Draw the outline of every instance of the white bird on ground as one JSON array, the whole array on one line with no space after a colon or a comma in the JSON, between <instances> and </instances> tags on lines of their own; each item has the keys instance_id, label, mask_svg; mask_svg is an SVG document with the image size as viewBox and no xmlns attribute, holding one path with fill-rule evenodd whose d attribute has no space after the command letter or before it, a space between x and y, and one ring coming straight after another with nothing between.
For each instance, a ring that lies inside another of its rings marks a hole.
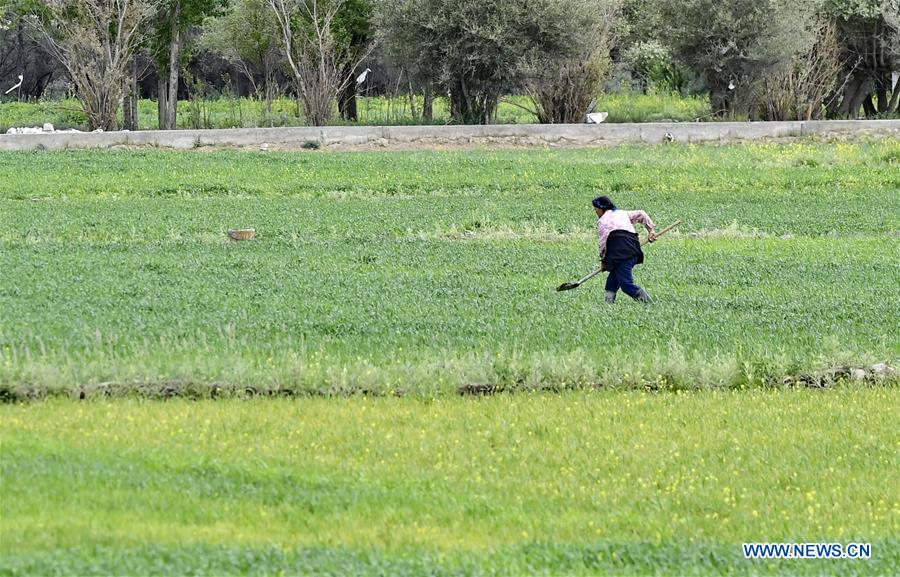
<instances>
[{"instance_id":1,"label":"white bird on ground","mask_svg":"<svg viewBox=\"0 0 900 577\"><path fill-rule=\"evenodd\" d=\"M363 73L360 74L356 79L356 83L357 85L361 84L366 81L368 75L371 70L370 68L366 68Z\"/></svg>"},{"instance_id":2,"label":"white bird on ground","mask_svg":"<svg viewBox=\"0 0 900 577\"><path fill-rule=\"evenodd\" d=\"M18 83L13 86L4 93L8 94L14 90L15 90L21 86L23 82L23 75L19 74L21 75L18 75Z\"/></svg>"}]
</instances>

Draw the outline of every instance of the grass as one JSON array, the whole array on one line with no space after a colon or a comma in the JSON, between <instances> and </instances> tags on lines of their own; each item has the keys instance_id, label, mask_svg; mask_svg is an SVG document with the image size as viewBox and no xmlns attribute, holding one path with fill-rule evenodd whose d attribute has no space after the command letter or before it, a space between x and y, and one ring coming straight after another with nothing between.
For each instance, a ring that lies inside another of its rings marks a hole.
<instances>
[{"instance_id":1,"label":"grass","mask_svg":"<svg viewBox=\"0 0 900 577\"><path fill-rule=\"evenodd\" d=\"M892 575L900 572L900 498L894 480L900 461L897 372L853 382L829 369L900 362L900 170L900 145L892 139L588 149L474 150L397 152L75 151L0 153L0 432L0 576L51 575ZM604 306L602 279L565 294L553 289L597 265L591 197L606 193L625 208L644 208L662 225L681 218L682 228L649 248L636 277L657 300L651 307L628 301ZM871 542L870 560L745 560L741 542ZM467 384L508 391L479 399L453 394ZM228 241L227 228L255 226L253 242ZM785 377L823 386L824 391L785 385Z\"/></svg>"},{"instance_id":2,"label":"grass","mask_svg":"<svg viewBox=\"0 0 900 577\"><path fill-rule=\"evenodd\" d=\"M894 140L863 142L634 147L601 150L330 153L161 152L155 151L5 153L0 158L0 279L0 389L7 398L130 393L203 396L253 390L321 394L373 393L444 394L467 384L529 389L595 386L677 389L715 387L780 386L784 378L813 374L841 365L866 366L900 359L898 284L900 277L900 192ZM658 301L642 308L623 297L615 307L602 306L602 278L564 295L552 289L597 265L591 197L607 192L624 208L643 207L662 225L681 218L681 230L650 247L636 277ZM238 244L226 238L227 227L257 227L258 240Z\"/></svg>"},{"instance_id":3,"label":"grass","mask_svg":"<svg viewBox=\"0 0 900 577\"><path fill-rule=\"evenodd\" d=\"M900 524L895 478L900 442L896 427L897 388L841 388L828 391L744 391L673 393L594 391L557 394L501 395L489 398L252 400L147 402L139 400L87 403L64 400L0 407L3 491L0 542L2 575L286 574L495 575L523 574L710 575L721 574L894 575L900 567L896 537ZM748 541L872 542L873 558L866 561L746 561L739 544Z\"/></svg>"},{"instance_id":4,"label":"grass","mask_svg":"<svg viewBox=\"0 0 900 577\"><path fill-rule=\"evenodd\" d=\"M677 94L661 93L637 94L629 93L611 93L602 95L598 98L597 111L609 111L607 122L619 123L624 122L653 122L711 120L711 111L708 96L679 96Z\"/></svg>"},{"instance_id":5,"label":"grass","mask_svg":"<svg viewBox=\"0 0 900 577\"><path fill-rule=\"evenodd\" d=\"M289 98L280 98L274 101L271 113L266 112L264 102L255 99L218 98L184 101L179 103L178 128L221 128L305 125L302 116L298 114L297 100ZM680 96L676 94L605 94L598 97L597 110L610 112L606 122L648 122L664 120L691 121L709 116L709 103L706 97ZM57 129L68 128L86 129L86 120L76 99L57 101L17 102L0 103L0 131L5 132L9 127L38 126L50 121ZM369 125L401 125L422 123L421 119L413 116L406 97L367 96L358 98L358 122L350 124ZM502 100L498 109L497 123L535 123L537 117L524 108L530 108L529 99L521 96L509 96ZM139 104L139 128L158 129L157 103L150 100L141 100ZM433 124L450 124L449 100L438 97L435 101ZM416 112L421 115L422 97L416 99ZM337 117L334 124L346 124Z\"/></svg>"}]
</instances>

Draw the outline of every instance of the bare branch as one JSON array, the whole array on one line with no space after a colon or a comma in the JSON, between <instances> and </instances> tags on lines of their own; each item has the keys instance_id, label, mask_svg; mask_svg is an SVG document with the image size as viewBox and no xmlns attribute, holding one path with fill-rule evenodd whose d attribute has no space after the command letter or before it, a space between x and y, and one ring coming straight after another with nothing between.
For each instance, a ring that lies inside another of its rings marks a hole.
<instances>
[{"instance_id":1,"label":"bare branch","mask_svg":"<svg viewBox=\"0 0 900 577\"><path fill-rule=\"evenodd\" d=\"M33 19L32 23L41 34L49 51L65 68L73 82L91 129L99 128L110 130L117 128L117 116L123 81L127 72L127 67L138 42L137 33L153 14L159 0L39 0L47 9L50 17L48 21Z\"/></svg>"}]
</instances>

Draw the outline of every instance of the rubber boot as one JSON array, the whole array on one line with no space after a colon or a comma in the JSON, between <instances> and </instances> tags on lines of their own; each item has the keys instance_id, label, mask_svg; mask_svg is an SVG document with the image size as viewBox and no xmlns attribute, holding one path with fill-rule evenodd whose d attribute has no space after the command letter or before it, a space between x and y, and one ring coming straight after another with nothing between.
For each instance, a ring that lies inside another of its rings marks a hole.
<instances>
[{"instance_id":1,"label":"rubber boot","mask_svg":"<svg viewBox=\"0 0 900 577\"><path fill-rule=\"evenodd\" d=\"M608 304L612 304L615 302L617 293L614 291L609 291L607 290L605 294L605 302Z\"/></svg>"},{"instance_id":2,"label":"rubber boot","mask_svg":"<svg viewBox=\"0 0 900 577\"><path fill-rule=\"evenodd\" d=\"M651 303L652 301L648 293L642 288L640 288L638 293L633 297L637 301L644 303Z\"/></svg>"}]
</instances>

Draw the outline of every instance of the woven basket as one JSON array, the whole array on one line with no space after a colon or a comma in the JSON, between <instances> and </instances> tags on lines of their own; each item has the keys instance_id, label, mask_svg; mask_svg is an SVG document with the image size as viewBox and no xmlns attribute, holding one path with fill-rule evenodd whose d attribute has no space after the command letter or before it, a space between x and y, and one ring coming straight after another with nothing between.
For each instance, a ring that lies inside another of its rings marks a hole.
<instances>
[{"instance_id":1,"label":"woven basket","mask_svg":"<svg viewBox=\"0 0 900 577\"><path fill-rule=\"evenodd\" d=\"M231 239L236 240L249 240L255 238L256 230L251 228L249 229L228 229L228 235Z\"/></svg>"}]
</instances>

